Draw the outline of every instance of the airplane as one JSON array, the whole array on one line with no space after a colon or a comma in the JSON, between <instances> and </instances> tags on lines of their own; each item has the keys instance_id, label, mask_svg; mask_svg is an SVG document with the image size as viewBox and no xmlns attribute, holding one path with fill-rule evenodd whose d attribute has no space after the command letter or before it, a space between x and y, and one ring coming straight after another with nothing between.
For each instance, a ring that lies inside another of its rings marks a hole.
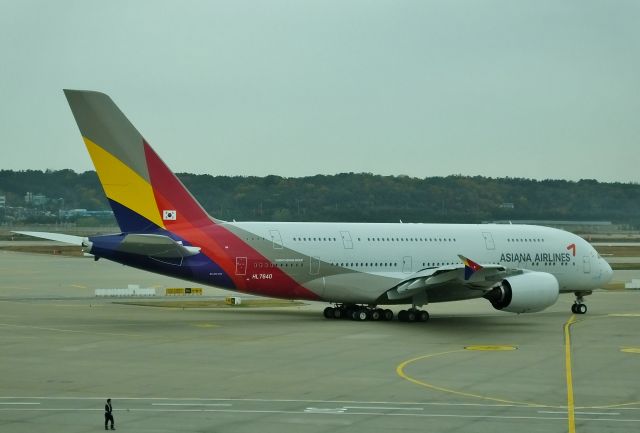
<instances>
[{"instance_id":1,"label":"airplane","mask_svg":"<svg viewBox=\"0 0 640 433\"><path fill-rule=\"evenodd\" d=\"M423 306L433 303L484 298L497 310L518 313L538 312L554 304L561 293L574 293L573 314L586 314L587 308L583 298L612 279L612 269L587 241L572 233L544 226L504 224L325 223L281 222L230 222L211 217L161 159L108 95L94 91L63 90L121 232L84 238L56 233L24 232L19 233L81 245L88 254L137 268L198 283L266 297L329 302L323 313L326 318L349 318L355 320L393 320L393 310L380 306L407 305L396 317L403 322L424 322L430 318Z\"/></svg>"}]
</instances>

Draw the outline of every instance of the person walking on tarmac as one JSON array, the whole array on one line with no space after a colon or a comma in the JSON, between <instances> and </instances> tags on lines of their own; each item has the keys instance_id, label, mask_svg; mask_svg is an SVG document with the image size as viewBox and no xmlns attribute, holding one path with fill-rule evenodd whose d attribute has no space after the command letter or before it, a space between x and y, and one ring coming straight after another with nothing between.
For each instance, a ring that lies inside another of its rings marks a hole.
<instances>
[{"instance_id":1,"label":"person walking on tarmac","mask_svg":"<svg viewBox=\"0 0 640 433\"><path fill-rule=\"evenodd\" d=\"M110 421L111 425L111 430L115 430L114 423L113 411L112 407L111 400L112 399L108 398L105 405L105 414L104 412L105 420L105 430L108 430L107 426L109 421Z\"/></svg>"}]
</instances>

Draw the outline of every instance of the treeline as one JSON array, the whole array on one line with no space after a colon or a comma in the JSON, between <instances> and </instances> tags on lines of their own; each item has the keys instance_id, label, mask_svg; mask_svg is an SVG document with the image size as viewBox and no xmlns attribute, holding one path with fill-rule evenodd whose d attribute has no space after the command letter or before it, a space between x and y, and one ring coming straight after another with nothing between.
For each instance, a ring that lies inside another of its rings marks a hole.
<instances>
[{"instance_id":1,"label":"treeline","mask_svg":"<svg viewBox=\"0 0 640 433\"><path fill-rule=\"evenodd\" d=\"M320 221L402 222L478 222L490 220L529 219L604 220L640 227L640 184L604 183L593 180L568 181L562 180L536 180L513 178L495 178L458 176L419 178L403 176L382 176L365 173L355 174L319 175L300 178L285 178L277 176L255 177L236 177L201 175L182 173L177 175L209 213L218 218L229 220ZM52 199L63 198L65 209L82 208L93 210L109 209L95 172L76 173L71 170L49 171L17 171L1 170L0 175L0 195L5 195L9 206L23 206L26 191L43 194Z\"/></svg>"}]
</instances>

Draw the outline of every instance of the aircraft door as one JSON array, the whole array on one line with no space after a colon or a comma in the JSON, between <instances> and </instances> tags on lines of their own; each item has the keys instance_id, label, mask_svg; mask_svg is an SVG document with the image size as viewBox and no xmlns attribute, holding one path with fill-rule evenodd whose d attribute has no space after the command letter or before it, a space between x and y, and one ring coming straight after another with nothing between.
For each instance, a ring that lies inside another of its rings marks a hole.
<instances>
[{"instance_id":1,"label":"aircraft door","mask_svg":"<svg viewBox=\"0 0 640 433\"><path fill-rule=\"evenodd\" d=\"M236 257L236 275L246 275L247 269L247 257Z\"/></svg>"},{"instance_id":2,"label":"aircraft door","mask_svg":"<svg viewBox=\"0 0 640 433\"><path fill-rule=\"evenodd\" d=\"M347 249L353 249L353 242L349 231L340 231L340 233L343 243L344 248Z\"/></svg>"},{"instance_id":3,"label":"aircraft door","mask_svg":"<svg viewBox=\"0 0 640 433\"><path fill-rule=\"evenodd\" d=\"M586 255L584 256L583 257L583 269L584 273L590 273L591 271L591 265L590 256Z\"/></svg>"},{"instance_id":4,"label":"aircraft door","mask_svg":"<svg viewBox=\"0 0 640 433\"><path fill-rule=\"evenodd\" d=\"M309 256L310 264L309 273L312 275L316 275L319 273L320 265L320 258L318 257L313 257Z\"/></svg>"},{"instance_id":5,"label":"aircraft door","mask_svg":"<svg viewBox=\"0 0 640 433\"><path fill-rule=\"evenodd\" d=\"M483 232L482 234L485 241L485 245L487 250L495 250L495 245L494 240L491 233L489 232Z\"/></svg>"},{"instance_id":6,"label":"aircraft door","mask_svg":"<svg viewBox=\"0 0 640 433\"><path fill-rule=\"evenodd\" d=\"M282 238L280 233L279 230L269 230L270 235L272 243L274 249L283 249L283 247Z\"/></svg>"},{"instance_id":7,"label":"aircraft door","mask_svg":"<svg viewBox=\"0 0 640 433\"><path fill-rule=\"evenodd\" d=\"M411 273L412 271L412 257L410 256L404 256L403 259L403 268L402 272L405 273Z\"/></svg>"}]
</instances>

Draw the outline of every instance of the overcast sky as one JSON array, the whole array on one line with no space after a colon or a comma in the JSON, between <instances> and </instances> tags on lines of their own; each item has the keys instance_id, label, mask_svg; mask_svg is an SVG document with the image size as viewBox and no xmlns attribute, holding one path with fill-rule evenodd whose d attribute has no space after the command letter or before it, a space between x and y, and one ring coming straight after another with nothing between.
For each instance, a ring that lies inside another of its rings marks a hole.
<instances>
[{"instance_id":1,"label":"overcast sky","mask_svg":"<svg viewBox=\"0 0 640 433\"><path fill-rule=\"evenodd\" d=\"M278 175L290 177L345 172L365 172L422 177L451 174L571 179L594 178L603 181L640 182L640 1L570 0L266 1L48 1L0 0L0 169L72 169L79 171L93 169L61 89L65 88L98 90L108 93L174 171L228 175Z\"/></svg>"}]
</instances>

